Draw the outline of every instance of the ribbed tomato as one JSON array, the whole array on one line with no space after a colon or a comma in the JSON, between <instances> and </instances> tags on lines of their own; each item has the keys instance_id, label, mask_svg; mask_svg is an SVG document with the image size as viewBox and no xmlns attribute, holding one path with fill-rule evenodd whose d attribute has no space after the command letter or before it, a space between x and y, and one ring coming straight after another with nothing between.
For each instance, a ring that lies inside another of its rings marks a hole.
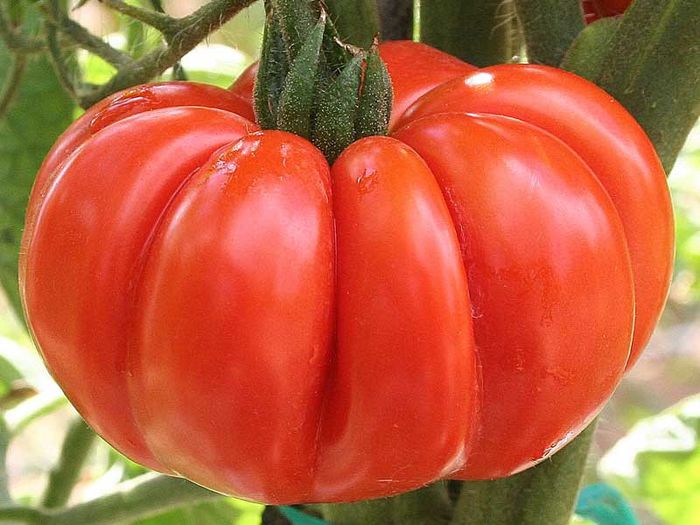
<instances>
[{"instance_id":1,"label":"ribbed tomato","mask_svg":"<svg viewBox=\"0 0 700 525\"><path fill-rule=\"evenodd\" d=\"M29 209L20 267L21 290L30 327L49 368L85 419L114 446L139 462L226 493L270 503L356 500L400 493L444 477L479 479L509 475L548 457L584 428L611 395L627 366L631 344L636 358L659 315L668 285L673 246L672 217L664 173L650 143L634 120L608 95L582 79L548 67L512 65L476 70L427 92L403 115L392 137L369 137L352 144L331 167L312 143L289 133L261 130L238 114L238 94L184 83L148 85L112 97L79 119L57 143L38 176ZM424 89L410 84L408 63L388 64L407 98Z\"/></svg>"}]
</instances>

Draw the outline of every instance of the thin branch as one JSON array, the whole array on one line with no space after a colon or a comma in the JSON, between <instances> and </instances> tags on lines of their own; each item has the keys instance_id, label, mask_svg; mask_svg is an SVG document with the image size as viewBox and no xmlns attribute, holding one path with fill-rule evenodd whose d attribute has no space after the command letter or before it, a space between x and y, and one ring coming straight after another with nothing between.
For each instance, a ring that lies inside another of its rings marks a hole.
<instances>
[{"instance_id":1,"label":"thin branch","mask_svg":"<svg viewBox=\"0 0 700 525\"><path fill-rule=\"evenodd\" d=\"M88 107L105 97L113 93L137 84L147 82L167 69L175 65L181 57L191 50L209 34L220 27L238 12L252 4L256 0L213 0L186 17L176 19L172 28L168 31L171 35L168 46L162 46L146 54L129 65L120 68L109 82L88 94L80 98L80 106Z\"/></svg>"},{"instance_id":2,"label":"thin branch","mask_svg":"<svg viewBox=\"0 0 700 525\"><path fill-rule=\"evenodd\" d=\"M177 19L158 11L150 9L146 9L132 4L129 4L121 0L99 0L103 5L152 27L160 31L167 38L173 27L176 23Z\"/></svg>"},{"instance_id":3,"label":"thin branch","mask_svg":"<svg viewBox=\"0 0 700 525\"><path fill-rule=\"evenodd\" d=\"M31 38L12 27L7 17L3 6L0 4L0 37L6 45L7 49L18 54L33 53L43 51L46 49L44 42L37 38Z\"/></svg>"},{"instance_id":4,"label":"thin branch","mask_svg":"<svg viewBox=\"0 0 700 525\"><path fill-rule=\"evenodd\" d=\"M67 503L78 480L84 464L96 440L96 435L81 418L77 418L70 426L63 442L58 463L50 473L48 483L42 499L42 507L49 509L62 507Z\"/></svg>"},{"instance_id":5,"label":"thin branch","mask_svg":"<svg viewBox=\"0 0 700 525\"><path fill-rule=\"evenodd\" d=\"M157 515L173 509L221 497L221 495L210 491L183 479L153 474L145 474L117 486L113 492L90 501L65 508L57 511L41 510L28 507L12 507L0 508L0 523L11 522L32 525L110 525L123 522L130 523L137 520Z\"/></svg>"},{"instance_id":6,"label":"thin branch","mask_svg":"<svg viewBox=\"0 0 700 525\"><path fill-rule=\"evenodd\" d=\"M71 74L70 67L66 61L60 45L59 46L58 34L56 25L48 21L45 24L48 49L48 55L53 66L58 80L63 88L74 101L79 102L78 90L74 82L75 76Z\"/></svg>"},{"instance_id":7,"label":"thin branch","mask_svg":"<svg viewBox=\"0 0 700 525\"><path fill-rule=\"evenodd\" d=\"M114 48L102 39L91 33L81 25L71 19L61 10L55 7L51 7L44 10L49 20L62 32L82 48L98 56L118 68L126 67L135 62L130 55Z\"/></svg>"},{"instance_id":8,"label":"thin branch","mask_svg":"<svg viewBox=\"0 0 700 525\"><path fill-rule=\"evenodd\" d=\"M22 78L26 69L27 59L26 55L22 54L16 54L13 57L9 75L7 76L0 92L0 118L1 120L8 110L18 90Z\"/></svg>"}]
</instances>

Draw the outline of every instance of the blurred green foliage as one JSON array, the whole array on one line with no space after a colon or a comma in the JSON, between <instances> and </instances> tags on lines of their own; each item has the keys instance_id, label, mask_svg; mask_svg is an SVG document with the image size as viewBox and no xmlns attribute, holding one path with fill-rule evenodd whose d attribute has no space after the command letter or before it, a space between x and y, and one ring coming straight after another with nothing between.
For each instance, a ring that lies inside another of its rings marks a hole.
<instances>
[{"instance_id":1,"label":"blurred green foliage","mask_svg":"<svg viewBox=\"0 0 700 525\"><path fill-rule=\"evenodd\" d=\"M643 503L669 525L697 525L700 521L700 396L694 396L653 417L642 420L604 456L599 464L599 473L601 477L618 488L631 500Z\"/></svg>"},{"instance_id":2,"label":"blurred green foliage","mask_svg":"<svg viewBox=\"0 0 700 525\"><path fill-rule=\"evenodd\" d=\"M700 126L696 126L691 133L671 175L669 181L671 187L675 211L676 229L676 262L674 272L674 288L672 292L674 300L685 302L696 301L700 299Z\"/></svg>"},{"instance_id":3,"label":"blurred green foliage","mask_svg":"<svg viewBox=\"0 0 700 525\"><path fill-rule=\"evenodd\" d=\"M50 64L44 56L28 57L29 62L9 112L0 121L0 282L15 307L19 305L16 265L24 220L24 214L29 193L36 173L44 157L58 136L72 122L74 105L60 85ZM0 86L11 73L12 60L5 48L0 44ZM26 16L31 17L33 12L28 9Z\"/></svg>"}]
</instances>

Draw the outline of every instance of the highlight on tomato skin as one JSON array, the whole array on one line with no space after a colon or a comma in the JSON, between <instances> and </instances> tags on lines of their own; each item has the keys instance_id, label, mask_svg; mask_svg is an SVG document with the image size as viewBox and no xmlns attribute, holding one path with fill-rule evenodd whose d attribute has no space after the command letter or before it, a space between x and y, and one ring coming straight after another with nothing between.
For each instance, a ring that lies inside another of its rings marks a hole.
<instances>
[{"instance_id":1,"label":"highlight on tomato skin","mask_svg":"<svg viewBox=\"0 0 700 525\"><path fill-rule=\"evenodd\" d=\"M636 362L647 343L660 316L668 293L673 265L674 243L674 228L671 201L663 168L651 142L632 116L608 94L593 84L575 75L550 67L534 65L499 65L481 69L462 78L449 81L427 93L405 112L396 126L400 127L425 116L448 112L473 112L504 115L530 123L556 136L582 157L607 191L615 204L625 229L635 276L636 312L635 334L628 369Z\"/></svg>"},{"instance_id":2,"label":"highlight on tomato skin","mask_svg":"<svg viewBox=\"0 0 700 525\"><path fill-rule=\"evenodd\" d=\"M250 118L253 65L231 91L189 83L150 84L117 94L89 110L57 142L38 175L30 202L20 264L21 293L31 331L51 372L89 424L125 455L158 471L183 476L222 493L273 504L359 500L402 493L442 478L489 479L510 475L544 460L578 434L596 415L643 348L657 320L668 288L673 257L673 221L664 173L648 138L628 113L602 90L571 74L540 66L498 66L480 70L422 44L400 42L381 45L395 89L391 137L369 137L353 143L331 167L311 142L285 132L259 130Z\"/></svg>"}]
</instances>

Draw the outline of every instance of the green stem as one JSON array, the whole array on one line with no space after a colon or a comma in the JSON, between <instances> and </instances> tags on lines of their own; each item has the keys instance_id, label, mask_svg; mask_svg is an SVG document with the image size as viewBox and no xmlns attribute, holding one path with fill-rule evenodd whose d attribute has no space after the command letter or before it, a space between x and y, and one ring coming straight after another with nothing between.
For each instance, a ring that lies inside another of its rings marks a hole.
<instances>
[{"instance_id":1,"label":"green stem","mask_svg":"<svg viewBox=\"0 0 700 525\"><path fill-rule=\"evenodd\" d=\"M452 525L565 525L569 523L582 478L587 456L595 429L595 421L572 442L551 458L530 469L511 477L488 481L464 482L460 496L457 502Z\"/></svg>"},{"instance_id":2,"label":"green stem","mask_svg":"<svg viewBox=\"0 0 700 525\"><path fill-rule=\"evenodd\" d=\"M584 27L584 23L580 0L514 0L516 11L522 27L527 48L528 62L533 63L556 66L560 63L570 45Z\"/></svg>"},{"instance_id":3,"label":"green stem","mask_svg":"<svg viewBox=\"0 0 700 525\"><path fill-rule=\"evenodd\" d=\"M169 34L175 24L176 19L173 18L154 7L154 9L147 9L119 0L100 0L101 3L108 7L154 28L160 31L166 36L173 36Z\"/></svg>"},{"instance_id":4,"label":"green stem","mask_svg":"<svg viewBox=\"0 0 700 525\"><path fill-rule=\"evenodd\" d=\"M321 506L324 518L334 525L445 525L449 523L452 513L452 509L445 482L438 482L427 487L394 497L346 504L329 504Z\"/></svg>"},{"instance_id":5,"label":"green stem","mask_svg":"<svg viewBox=\"0 0 700 525\"><path fill-rule=\"evenodd\" d=\"M16 53L33 53L45 50L45 45L39 38L30 38L15 27L5 11L5 7L0 4L0 39L4 42L7 49Z\"/></svg>"},{"instance_id":6,"label":"green stem","mask_svg":"<svg viewBox=\"0 0 700 525\"><path fill-rule=\"evenodd\" d=\"M325 4L339 34L342 40L347 43L363 48L368 48L372 43L374 38L379 32L379 19L375 0L359 0L351 2L347 0L325 0Z\"/></svg>"},{"instance_id":7,"label":"green stem","mask_svg":"<svg viewBox=\"0 0 700 525\"><path fill-rule=\"evenodd\" d=\"M454 55L472 64L481 67L510 61L515 51L512 44L514 39L515 20L511 2L502 0L420 0L420 40L432 46Z\"/></svg>"},{"instance_id":8,"label":"green stem","mask_svg":"<svg viewBox=\"0 0 700 525\"><path fill-rule=\"evenodd\" d=\"M63 507L68 501L75 485L78 481L85 461L96 441L96 435L81 418L77 418L70 426L63 442L58 464L50 473L48 483L42 501L42 506L48 509Z\"/></svg>"},{"instance_id":9,"label":"green stem","mask_svg":"<svg viewBox=\"0 0 700 525\"><path fill-rule=\"evenodd\" d=\"M130 522L160 514L173 509L221 497L221 495L207 490L183 479L153 474L147 474L121 484L111 493L96 499L57 511L42 510L26 507L12 507L0 508L0 522L10 522L34 525L111 525L115 523Z\"/></svg>"},{"instance_id":10,"label":"green stem","mask_svg":"<svg viewBox=\"0 0 700 525\"><path fill-rule=\"evenodd\" d=\"M158 47L127 66L121 68L110 81L80 98L80 105L85 108L115 92L150 80L178 62L181 57L191 50L209 34L225 23L238 12L252 4L256 0L212 0L201 7L192 14L174 21L173 25L167 32L172 35L167 46Z\"/></svg>"},{"instance_id":11,"label":"green stem","mask_svg":"<svg viewBox=\"0 0 700 525\"><path fill-rule=\"evenodd\" d=\"M12 57L12 64L10 68L10 72L6 78L0 91L0 119L2 119L8 110L17 92L26 68L27 58L25 54L19 54Z\"/></svg>"},{"instance_id":12,"label":"green stem","mask_svg":"<svg viewBox=\"0 0 700 525\"><path fill-rule=\"evenodd\" d=\"M700 25L700 0L637 0L620 20L619 27L611 27L612 31L604 36L608 43L606 47L590 45L588 50L591 55L599 53L592 61L585 52L568 58L564 63L565 67L584 74L623 104L643 127L654 144L666 170L670 171L690 130L700 115L700 43L697 38Z\"/></svg>"},{"instance_id":13,"label":"green stem","mask_svg":"<svg viewBox=\"0 0 700 525\"><path fill-rule=\"evenodd\" d=\"M58 27L78 45L103 59L116 67L123 67L127 66L133 62L132 58L127 54L111 46L102 39L92 34L85 28L68 17L57 1L48 2L48 7L45 12L49 21Z\"/></svg>"},{"instance_id":14,"label":"green stem","mask_svg":"<svg viewBox=\"0 0 700 525\"><path fill-rule=\"evenodd\" d=\"M382 40L410 40L413 38L414 20L414 0L376 0L380 22L381 36Z\"/></svg>"}]
</instances>

